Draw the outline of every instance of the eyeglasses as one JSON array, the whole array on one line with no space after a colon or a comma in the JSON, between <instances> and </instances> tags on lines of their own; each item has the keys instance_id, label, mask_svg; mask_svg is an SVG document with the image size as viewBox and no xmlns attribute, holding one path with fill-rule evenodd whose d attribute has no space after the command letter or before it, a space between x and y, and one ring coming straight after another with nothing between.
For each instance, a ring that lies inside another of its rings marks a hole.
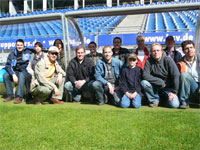
<instances>
[{"instance_id":1,"label":"eyeglasses","mask_svg":"<svg viewBox=\"0 0 200 150\"><path fill-rule=\"evenodd\" d=\"M50 52L51 55L56 55L57 57L58 53L59 52Z\"/></svg>"}]
</instances>

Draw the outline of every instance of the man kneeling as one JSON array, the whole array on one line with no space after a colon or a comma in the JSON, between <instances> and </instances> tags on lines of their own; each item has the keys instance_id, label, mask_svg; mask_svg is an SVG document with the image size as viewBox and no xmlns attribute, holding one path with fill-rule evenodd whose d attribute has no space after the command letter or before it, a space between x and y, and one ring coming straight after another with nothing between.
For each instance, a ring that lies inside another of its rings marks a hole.
<instances>
[{"instance_id":1,"label":"man kneeling","mask_svg":"<svg viewBox=\"0 0 200 150\"><path fill-rule=\"evenodd\" d=\"M65 73L62 69L61 67L56 60L59 52L58 48L54 46L53 46L49 48L48 54L46 58L40 60L37 64L35 68L35 71L32 78L31 85L31 91L36 101L36 104L42 104L40 103L48 98L50 98L50 101L54 103L55 104L63 104L63 102L61 101L63 94L63 90L65 78Z\"/></svg>"},{"instance_id":2,"label":"man kneeling","mask_svg":"<svg viewBox=\"0 0 200 150\"><path fill-rule=\"evenodd\" d=\"M177 94L179 87L179 76L180 74L176 65L174 61L169 57L164 55L162 50L162 46L158 43L155 43L151 45L151 52L150 50L151 55L147 60L145 64L143 75L143 79L144 79L141 83L141 84L148 99L150 103L149 106L152 107L157 107L161 98L164 105L168 107L172 107L175 108L179 107L179 101L177 95Z\"/></svg>"}]
</instances>

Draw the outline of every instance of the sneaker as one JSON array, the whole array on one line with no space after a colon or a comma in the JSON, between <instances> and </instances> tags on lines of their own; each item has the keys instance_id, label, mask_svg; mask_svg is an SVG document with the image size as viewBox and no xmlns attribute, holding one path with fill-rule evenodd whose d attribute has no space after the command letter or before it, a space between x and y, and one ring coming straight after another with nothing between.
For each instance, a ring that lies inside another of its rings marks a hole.
<instances>
[{"instance_id":1,"label":"sneaker","mask_svg":"<svg viewBox=\"0 0 200 150\"><path fill-rule=\"evenodd\" d=\"M179 108L181 109L185 109L189 108L189 105L181 104Z\"/></svg>"},{"instance_id":2,"label":"sneaker","mask_svg":"<svg viewBox=\"0 0 200 150\"><path fill-rule=\"evenodd\" d=\"M14 104L20 104L22 102L22 98L18 97L16 98L15 99Z\"/></svg>"},{"instance_id":3,"label":"sneaker","mask_svg":"<svg viewBox=\"0 0 200 150\"><path fill-rule=\"evenodd\" d=\"M108 98L107 94L104 94L104 103L108 103Z\"/></svg>"},{"instance_id":4,"label":"sneaker","mask_svg":"<svg viewBox=\"0 0 200 150\"><path fill-rule=\"evenodd\" d=\"M158 107L158 103L159 105L158 101L157 103L150 103L149 106L152 107Z\"/></svg>"},{"instance_id":5,"label":"sneaker","mask_svg":"<svg viewBox=\"0 0 200 150\"><path fill-rule=\"evenodd\" d=\"M101 102L97 103L99 106L101 106L105 104L104 102Z\"/></svg>"},{"instance_id":6,"label":"sneaker","mask_svg":"<svg viewBox=\"0 0 200 150\"><path fill-rule=\"evenodd\" d=\"M6 100L5 98L3 102L9 102L13 100L15 98L11 97L7 97Z\"/></svg>"}]
</instances>

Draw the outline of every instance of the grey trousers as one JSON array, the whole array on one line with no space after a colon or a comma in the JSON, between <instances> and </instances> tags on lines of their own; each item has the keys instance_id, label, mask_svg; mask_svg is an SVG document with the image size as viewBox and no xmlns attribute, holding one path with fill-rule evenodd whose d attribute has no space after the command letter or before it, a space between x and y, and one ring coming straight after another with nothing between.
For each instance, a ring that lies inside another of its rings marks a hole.
<instances>
[{"instance_id":1,"label":"grey trousers","mask_svg":"<svg viewBox=\"0 0 200 150\"><path fill-rule=\"evenodd\" d=\"M58 96L55 95L54 90L42 85L38 85L33 92L34 99L36 99L36 100L41 102L46 100L48 98L52 98L62 100L64 87L65 78L63 76L62 80L62 84L61 85L57 85L56 83L57 77L52 77L50 80L50 82L54 83L54 85L55 83L60 92L60 95Z\"/></svg>"}]
</instances>

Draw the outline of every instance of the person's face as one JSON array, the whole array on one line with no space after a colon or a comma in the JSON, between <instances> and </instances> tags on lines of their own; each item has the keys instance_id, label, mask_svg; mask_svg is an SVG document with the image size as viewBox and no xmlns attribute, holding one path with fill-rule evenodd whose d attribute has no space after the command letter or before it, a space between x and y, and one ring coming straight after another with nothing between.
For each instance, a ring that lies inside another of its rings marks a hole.
<instances>
[{"instance_id":1,"label":"person's face","mask_svg":"<svg viewBox=\"0 0 200 150\"><path fill-rule=\"evenodd\" d=\"M195 49L193 45L194 44L187 44L184 48L184 50L183 51L187 58L188 57L194 57L195 55Z\"/></svg>"},{"instance_id":2,"label":"person's face","mask_svg":"<svg viewBox=\"0 0 200 150\"><path fill-rule=\"evenodd\" d=\"M24 44L22 42L18 42L17 41L16 46L17 51L23 51L24 48Z\"/></svg>"},{"instance_id":3,"label":"person's face","mask_svg":"<svg viewBox=\"0 0 200 150\"><path fill-rule=\"evenodd\" d=\"M157 61L159 61L161 59L163 51L162 53L162 47L159 45L154 45L153 47L152 45L151 56Z\"/></svg>"},{"instance_id":4,"label":"person's face","mask_svg":"<svg viewBox=\"0 0 200 150\"><path fill-rule=\"evenodd\" d=\"M166 41L166 47L170 48L174 47L175 42L171 39L167 40Z\"/></svg>"},{"instance_id":5,"label":"person's face","mask_svg":"<svg viewBox=\"0 0 200 150\"><path fill-rule=\"evenodd\" d=\"M145 41L143 37L138 37L137 40L137 45L140 46L144 46L145 45Z\"/></svg>"},{"instance_id":6,"label":"person's face","mask_svg":"<svg viewBox=\"0 0 200 150\"><path fill-rule=\"evenodd\" d=\"M84 49L82 48L80 49L78 49L76 53L76 56L79 61L82 61L84 59L85 53Z\"/></svg>"},{"instance_id":7,"label":"person's face","mask_svg":"<svg viewBox=\"0 0 200 150\"><path fill-rule=\"evenodd\" d=\"M104 49L103 54L104 58L106 61L110 61L112 57L113 53L111 48L108 47Z\"/></svg>"},{"instance_id":8,"label":"person's face","mask_svg":"<svg viewBox=\"0 0 200 150\"><path fill-rule=\"evenodd\" d=\"M95 53L96 52L96 48L95 44L91 44L88 46L91 53Z\"/></svg>"},{"instance_id":9,"label":"person's face","mask_svg":"<svg viewBox=\"0 0 200 150\"><path fill-rule=\"evenodd\" d=\"M113 45L115 49L119 49L121 46L121 41L118 39L116 39L113 41Z\"/></svg>"},{"instance_id":10,"label":"person's face","mask_svg":"<svg viewBox=\"0 0 200 150\"><path fill-rule=\"evenodd\" d=\"M129 67L131 68L135 66L136 66L137 60L138 59L131 58L129 60L128 58Z\"/></svg>"},{"instance_id":11,"label":"person's face","mask_svg":"<svg viewBox=\"0 0 200 150\"><path fill-rule=\"evenodd\" d=\"M56 51L51 51L50 53L49 51L48 57L49 55L49 59L51 62L55 62L56 61L58 56L58 52Z\"/></svg>"},{"instance_id":12,"label":"person's face","mask_svg":"<svg viewBox=\"0 0 200 150\"><path fill-rule=\"evenodd\" d=\"M35 44L34 49L38 55L42 50L42 48L37 45L36 46Z\"/></svg>"}]
</instances>

